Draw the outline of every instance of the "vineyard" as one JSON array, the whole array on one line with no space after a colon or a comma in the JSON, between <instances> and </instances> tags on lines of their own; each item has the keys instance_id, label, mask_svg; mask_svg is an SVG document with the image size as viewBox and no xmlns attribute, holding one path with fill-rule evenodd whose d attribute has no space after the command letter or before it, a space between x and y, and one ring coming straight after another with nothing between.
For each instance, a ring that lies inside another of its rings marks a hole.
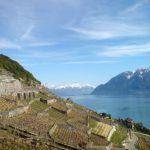
<instances>
[{"instance_id":1,"label":"vineyard","mask_svg":"<svg viewBox=\"0 0 150 150\"><path fill-rule=\"evenodd\" d=\"M62 101L57 101L52 103L49 105L56 109L65 113L67 111L67 107L65 103Z\"/></svg>"},{"instance_id":2,"label":"vineyard","mask_svg":"<svg viewBox=\"0 0 150 150\"><path fill-rule=\"evenodd\" d=\"M124 141L127 137L127 129L121 126L118 126L116 129L116 130L113 134L111 138L111 142L113 142L115 144L120 146L121 144L122 146L123 139Z\"/></svg>"},{"instance_id":3,"label":"vineyard","mask_svg":"<svg viewBox=\"0 0 150 150\"><path fill-rule=\"evenodd\" d=\"M32 100L27 101L29 108L27 112L15 116L10 118L8 117L1 117L0 120L4 126L4 127L8 127L8 131L11 135L13 140L9 139L7 143L4 138L2 143L9 147L14 144L16 145L16 140L14 140L16 135L19 136L19 141L21 141L18 146L21 150L21 145L26 148L31 148L29 147L35 140L28 143L24 140L20 139L20 136L26 137L30 137L30 135L34 137L38 137L38 139L44 139L43 141L44 143L46 139L50 145L42 145L43 147L48 149L51 145L58 146L63 146L64 148L81 149L85 149L86 146L90 146L94 147L95 146L103 148L109 147L111 143L115 144L112 146L121 146L122 141L126 138L127 134L127 129L121 126L117 126L117 131L113 132L114 126L108 124L104 122L98 121L103 119L97 113L87 110L82 107L79 107L79 110L72 104L71 108L67 108L65 102L61 102L59 99L53 103L49 104L44 103L40 101L40 98L36 98ZM9 110L15 108L17 109L19 105L13 105L16 103L11 103L3 99L0 102L1 110ZM143 137L139 137L138 144L141 150L149 150L150 145L149 144L149 139ZM3 137L9 138L8 133L4 130L2 130L1 134ZM96 118L98 119L93 119L93 114ZM109 137L111 137L111 142L109 142ZM39 141L36 141L39 145ZM65 114L64 110L67 112ZM0 146L3 147L4 145Z\"/></svg>"},{"instance_id":4,"label":"vineyard","mask_svg":"<svg viewBox=\"0 0 150 150\"><path fill-rule=\"evenodd\" d=\"M10 126L0 124L0 149L3 150L27 150L31 149L36 150L42 150L51 149L56 150L61 149L61 147L55 143L50 139L46 137L37 136L33 134L32 134L25 130L21 130L21 129Z\"/></svg>"},{"instance_id":5,"label":"vineyard","mask_svg":"<svg viewBox=\"0 0 150 150\"><path fill-rule=\"evenodd\" d=\"M111 143L109 142L104 138L100 136L93 134L91 134L90 137L90 139L93 145L98 146L106 146Z\"/></svg>"},{"instance_id":6,"label":"vineyard","mask_svg":"<svg viewBox=\"0 0 150 150\"><path fill-rule=\"evenodd\" d=\"M48 110L49 117L53 120L55 121L59 121L59 123L62 119L64 121L65 118L66 120L66 115L62 113L61 112L56 110L56 109L51 108L51 109Z\"/></svg>"},{"instance_id":7,"label":"vineyard","mask_svg":"<svg viewBox=\"0 0 150 150\"><path fill-rule=\"evenodd\" d=\"M106 138L108 137L110 132L111 132L112 128L113 127L107 124L105 124L101 122L99 122L92 120L90 124L90 125L92 128L92 133L96 134L97 135L102 136Z\"/></svg>"},{"instance_id":8,"label":"vineyard","mask_svg":"<svg viewBox=\"0 0 150 150\"><path fill-rule=\"evenodd\" d=\"M87 133L87 132L89 129L87 125L81 121L76 119L77 118L71 118L73 119L68 119L67 122L68 124L81 131L82 132ZM79 129L79 127L80 127L80 128Z\"/></svg>"},{"instance_id":9,"label":"vineyard","mask_svg":"<svg viewBox=\"0 0 150 150\"><path fill-rule=\"evenodd\" d=\"M78 118L85 119L87 117L87 113L84 111L80 111L76 109L69 109L67 112L68 119L69 118Z\"/></svg>"},{"instance_id":10,"label":"vineyard","mask_svg":"<svg viewBox=\"0 0 150 150\"><path fill-rule=\"evenodd\" d=\"M62 144L68 145L72 147L84 147L88 140L88 139L87 135L76 130L67 125L56 125L51 129L50 134L50 136L57 142L64 143Z\"/></svg>"},{"instance_id":11,"label":"vineyard","mask_svg":"<svg viewBox=\"0 0 150 150\"><path fill-rule=\"evenodd\" d=\"M29 114L23 114L21 115L20 115L14 118L8 118L3 120L3 123L8 124L15 127L19 128L23 130L26 130L32 133L39 135L46 135L47 131L51 128L54 123L54 122L47 117L46 116L42 117L37 116Z\"/></svg>"},{"instance_id":12,"label":"vineyard","mask_svg":"<svg viewBox=\"0 0 150 150\"><path fill-rule=\"evenodd\" d=\"M16 107L15 103L11 103L1 98L0 101L0 105L1 111L0 109L1 112L6 111L7 111Z\"/></svg>"},{"instance_id":13,"label":"vineyard","mask_svg":"<svg viewBox=\"0 0 150 150\"><path fill-rule=\"evenodd\" d=\"M138 136L138 148L141 150L150 150L150 136L144 136L139 134L135 134Z\"/></svg>"},{"instance_id":14,"label":"vineyard","mask_svg":"<svg viewBox=\"0 0 150 150\"><path fill-rule=\"evenodd\" d=\"M49 107L48 105L41 102L42 101L36 100L38 101L34 101L30 106L29 112L33 114L36 114L44 110Z\"/></svg>"},{"instance_id":15,"label":"vineyard","mask_svg":"<svg viewBox=\"0 0 150 150\"><path fill-rule=\"evenodd\" d=\"M28 111L19 114L14 117L1 117L0 122L2 122L4 126L8 124L8 131L13 133L12 138L18 134L21 136L27 137L31 135L30 134L38 137L42 139L44 138L52 142L50 145L54 144L55 146L62 145L67 148L78 149L85 148L89 143L92 147L97 146L102 148L111 146L109 141L111 137L111 142L118 146L120 146L122 142L126 137L127 131L125 128L118 126L116 131L114 133L114 126L115 122L112 121L112 119L102 117L97 113L80 106L72 103L68 108L65 102L60 100L61 99L57 99L51 103L46 103L42 102L40 98L36 98L32 100L22 101L18 100L14 101L10 101L7 97L7 99L2 99L0 102L1 111L3 112L12 110L16 110L22 106L28 106ZM145 137L139 137L138 144L141 150L148 150L150 146L149 143L149 139L145 139ZM24 141L21 142L24 147L28 148L29 144ZM3 137L7 136L7 132L2 131ZM8 145L14 144L13 140L9 140ZM3 144L7 145L5 140L3 138ZM21 147L21 145L18 146ZM48 149L48 144L47 147Z\"/></svg>"}]
</instances>

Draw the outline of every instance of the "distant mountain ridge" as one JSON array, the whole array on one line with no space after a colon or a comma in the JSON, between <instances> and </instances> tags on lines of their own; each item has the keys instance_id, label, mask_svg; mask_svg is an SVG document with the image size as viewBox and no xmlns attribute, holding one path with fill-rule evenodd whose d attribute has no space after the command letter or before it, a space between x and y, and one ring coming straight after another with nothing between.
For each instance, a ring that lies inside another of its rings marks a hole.
<instances>
[{"instance_id":1,"label":"distant mountain ridge","mask_svg":"<svg viewBox=\"0 0 150 150\"><path fill-rule=\"evenodd\" d=\"M58 95L63 96L67 96L82 95L89 94L93 91L95 87L89 84L84 84L74 83L72 84L63 84L56 86L49 86L50 91L51 91Z\"/></svg>"},{"instance_id":2,"label":"distant mountain ridge","mask_svg":"<svg viewBox=\"0 0 150 150\"><path fill-rule=\"evenodd\" d=\"M146 68L148 69L138 69L134 72L128 71L122 73L114 77L105 84L100 85L94 89L95 90L91 93L94 95L105 94L124 94L140 92L150 92L150 68Z\"/></svg>"}]
</instances>

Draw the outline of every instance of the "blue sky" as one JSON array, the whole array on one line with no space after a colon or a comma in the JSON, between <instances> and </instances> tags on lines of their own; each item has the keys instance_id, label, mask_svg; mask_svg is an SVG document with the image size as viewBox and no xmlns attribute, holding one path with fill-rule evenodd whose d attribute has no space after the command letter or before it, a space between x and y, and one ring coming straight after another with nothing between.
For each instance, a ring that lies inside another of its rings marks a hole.
<instances>
[{"instance_id":1,"label":"blue sky","mask_svg":"<svg viewBox=\"0 0 150 150\"><path fill-rule=\"evenodd\" d=\"M36 77L44 83L54 84L79 82L83 84L86 83L97 85L105 82L115 75L126 70L134 70L143 67L150 67L150 0L72 0L0 0L0 52L18 61L27 69L33 73Z\"/></svg>"}]
</instances>

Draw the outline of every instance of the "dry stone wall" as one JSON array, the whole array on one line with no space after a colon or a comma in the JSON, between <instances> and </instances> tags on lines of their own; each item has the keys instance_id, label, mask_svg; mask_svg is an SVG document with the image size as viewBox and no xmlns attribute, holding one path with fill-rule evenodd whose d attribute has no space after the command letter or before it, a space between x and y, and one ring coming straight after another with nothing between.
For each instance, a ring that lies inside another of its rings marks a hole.
<instances>
[{"instance_id":1,"label":"dry stone wall","mask_svg":"<svg viewBox=\"0 0 150 150\"><path fill-rule=\"evenodd\" d=\"M3 70L2 72L0 69L0 97L3 96L11 95L14 99L22 100L31 99L35 98L37 93L37 90L34 89L30 87L28 87L24 85L18 80L13 77L9 72Z\"/></svg>"},{"instance_id":2,"label":"dry stone wall","mask_svg":"<svg viewBox=\"0 0 150 150\"><path fill-rule=\"evenodd\" d=\"M13 97L15 97L15 99L21 100L32 99L36 98L36 96L38 92L36 91L21 91L23 92L18 92L13 94Z\"/></svg>"},{"instance_id":3,"label":"dry stone wall","mask_svg":"<svg viewBox=\"0 0 150 150\"><path fill-rule=\"evenodd\" d=\"M24 113L28 111L29 107L30 106L23 106L25 107L21 107L14 110L8 112L8 117L14 117Z\"/></svg>"},{"instance_id":4,"label":"dry stone wall","mask_svg":"<svg viewBox=\"0 0 150 150\"><path fill-rule=\"evenodd\" d=\"M5 95L13 93L17 91L23 90L21 89L23 88L21 82L18 80L14 79L14 78L10 73L6 72L0 72L0 95Z\"/></svg>"}]
</instances>

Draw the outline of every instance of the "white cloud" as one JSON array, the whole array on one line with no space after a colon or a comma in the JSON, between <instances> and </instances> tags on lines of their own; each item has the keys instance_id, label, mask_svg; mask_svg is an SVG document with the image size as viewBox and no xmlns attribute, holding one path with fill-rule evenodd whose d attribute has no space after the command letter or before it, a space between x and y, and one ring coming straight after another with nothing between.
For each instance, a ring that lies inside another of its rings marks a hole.
<instances>
[{"instance_id":1,"label":"white cloud","mask_svg":"<svg viewBox=\"0 0 150 150\"><path fill-rule=\"evenodd\" d=\"M115 63L117 61L93 61L87 60L89 61L75 61L65 62L62 64L104 64L111 63Z\"/></svg>"},{"instance_id":2,"label":"white cloud","mask_svg":"<svg viewBox=\"0 0 150 150\"><path fill-rule=\"evenodd\" d=\"M125 12L130 13L128 12L133 12L139 8L139 7L143 5L143 1L140 1L136 3L126 9Z\"/></svg>"},{"instance_id":3,"label":"white cloud","mask_svg":"<svg viewBox=\"0 0 150 150\"><path fill-rule=\"evenodd\" d=\"M26 45L28 47L36 47L39 46L37 47L47 46L51 46L56 44L56 42L52 42L42 41L34 41Z\"/></svg>"},{"instance_id":4,"label":"white cloud","mask_svg":"<svg viewBox=\"0 0 150 150\"><path fill-rule=\"evenodd\" d=\"M0 48L1 50L6 49L19 49L22 47L20 45L14 42L4 38L0 38Z\"/></svg>"},{"instance_id":5,"label":"white cloud","mask_svg":"<svg viewBox=\"0 0 150 150\"><path fill-rule=\"evenodd\" d=\"M135 56L144 54L149 53L150 53L150 44L148 43L149 44L135 45L125 45L108 47L104 47L105 50L101 52L98 53L99 56L114 57L130 56Z\"/></svg>"},{"instance_id":6,"label":"white cloud","mask_svg":"<svg viewBox=\"0 0 150 150\"><path fill-rule=\"evenodd\" d=\"M107 21L108 20L103 21L99 21L98 17L97 20L91 21L85 23L81 23L83 24L76 27L68 27L68 29L74 32L79 34L79 36L81 36L85 38L100 40L114 38L124 37L141 36L148 35L149 33L150 27L147 25L141 25L143 26L127 23L125 23L113 20Z\"/></svg>"},{"instance_id":7,"label":"white cloud","mask_svg":"<svg viewBox=\"0 0 150 150\"><path fill-rule=\"evenodd\" d=\"M21 39L22 40L31 40L32 38L31 34L33 30L35 27L33 24L29 26L26 31L22 34Z\"/></svg>"},{"instance_id":8,"label":"white cloud","mask_svg":"<svg viewBox=\"0 0 150 150\"><path fill-rule=\"evenodd\" d=\"M86 37L84 38L98 39L99 40L103 39L107 39L112 37L115 35L111 32L103 31L98 31L91 29L90 30L82 28L76 28L74 27L69 29L84 36Z\"/></svg>"},{"instance_id":9,"label":"white cloud","mask_svg":"<svg viewBox=\"0 0 150 150\"><path fill-rule=\"evenodd\" d=\"M36 26L32 24L33 25L30 25L22 35L19 40L23 41L25 43L24 46L27 47L36 47L49 46L57 44L55 43L57 42L53 42L51 41L46 39L44 42L44 40L40 40L34 36L33 31L34 30Z\"/></svg>"},{"instance_id":10,"label":"white cloud","mask_svg":"<svg viewBox=\"0 0 150 150\"><path fill-rule=\"evenodd\" d=\"M16 54L13 54L13 56L17 58L29 60L44 59L46 63L63 62L67 60L68 60L73 57L74 56L72 56L74 52L67 52L69 51L60 52L51 50L51 51L35 50L31 49L33 50L31 51L27 49L23 52L23 50L21 54L20 53ZM38 61L37 63L39 63Z\"/></svg>"},{"instance_id":11,"label":"white cloud","mask_svg":"<svg viewBox=\"0 0 150 150\"><path fill-rule=\"evenodd\" d=\"M144 5L144 4L148 3L149 0L140 0L138 1L132 5L127 8L124 12L126 13L130 13L134 12Z\"/></svg>"}]
</instances>

